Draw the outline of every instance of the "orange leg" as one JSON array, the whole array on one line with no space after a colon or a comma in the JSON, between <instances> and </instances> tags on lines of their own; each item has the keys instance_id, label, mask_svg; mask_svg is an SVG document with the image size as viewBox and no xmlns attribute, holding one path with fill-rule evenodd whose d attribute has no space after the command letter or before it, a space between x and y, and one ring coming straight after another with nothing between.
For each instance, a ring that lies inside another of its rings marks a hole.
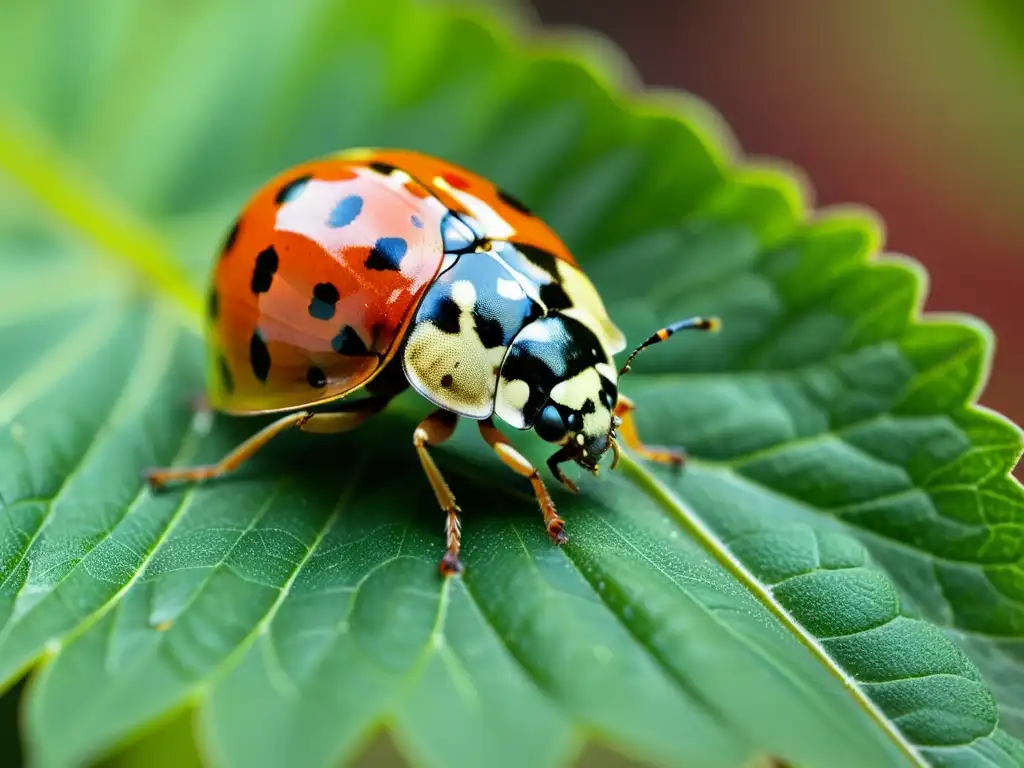
<instances>
[{"instance_id":1,"label":"orange leg","mask_svg":"<svg viewBox=\"0 0 1024 768\"><path fill-rule=\"evenodd\" d=\"M309 411L298 411L287 415L270 424L242 443L215 464L186 467L152 468L145 471L143 476L153 489L159 489L172 481L201 482L222 476L233 471L254 455L275 437L290 428L297 427L307 432L318 433L339 433L353 429L384 408L387 403L386 399L368 399L351 405L353 410L323 413L313 413Z\"/></svg>"},{"instance_id":2,"label":"orange leg","mask_svg":"<svg viewBox=\"0 0 1024 768\"><path fill-rule=\"evenodd\" d=\"M518 451L514 448L505 436L496 428L491 419L479 422L479 429L484 439L495 451L500 459L514 471L530 481L542 513L547 532L556 544L565 544L568 540L563 521L556 511L553 501L542 480L537 469Z\"/></svg>"},{"instance_id":3,"label":"orange leg","mask_svg":"<svg viewBox=\"0 0 1024 768\"><path fill-rule=\"evenodd\" d=\"M624 395L620 394L614 415L621 421L616 432L629 448L645 459L659 463L669 464L680 468L685 460L685 454L681 449L661 446L647 446L640 439L633 416L636 406L634 402Z\"/></svg>"},{"instance_id":4,"label":"orange leg","mask_svg":"<svg viewBox=\"0 0 1024 768\"><path fill-rule=\"evenodd\" d=\"M413 442L425 473L431 485L440 506L447 513L446 526L446 552L440 563L440 569L443 575L448 576L459 572L463 569L458 556L461 546L461 524L459 516L461 511L457 505L453 494L429 452L426 446L436 446L446 441L452 436L458 419L457 415L439 408L423 420L414 431Z\"/></svg>"}]
</instances>

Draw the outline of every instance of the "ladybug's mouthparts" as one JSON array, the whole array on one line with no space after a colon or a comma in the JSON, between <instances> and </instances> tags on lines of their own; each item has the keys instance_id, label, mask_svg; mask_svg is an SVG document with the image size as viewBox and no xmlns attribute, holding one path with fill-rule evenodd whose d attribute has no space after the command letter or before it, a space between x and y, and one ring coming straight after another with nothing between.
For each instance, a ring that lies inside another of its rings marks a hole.
<instances>
[{"instance_id":1,"label":"ladybug's mouthparts","mask_svg":"<svg viewBox=\"0 0 1024 768\"><path fill-rule=\"evenodd\" d=\"M608 441L607 448L600 453L584 452L573 457L574 462L579 466L595 475L599 475L599 463L606 453L609 448L612 453L612 461L610 469L614 470L619 462L621 453L614 428L608 433Z\"/></svg>"}]
</instances>

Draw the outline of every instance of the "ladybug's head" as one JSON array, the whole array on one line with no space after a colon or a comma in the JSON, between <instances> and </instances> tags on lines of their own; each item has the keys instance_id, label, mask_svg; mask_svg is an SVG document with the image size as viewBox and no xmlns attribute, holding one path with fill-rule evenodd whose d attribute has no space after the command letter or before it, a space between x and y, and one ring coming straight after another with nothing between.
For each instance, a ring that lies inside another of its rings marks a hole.
<instances>
[{"instance_id":1,"label":"ladybug's head","mask_svg":"<svg viewBox=\"0 0 1024 768\"><path fill-rule=\"evenodd\" d=\"M575 487L557 466L570 460L596 475L599 463L610 448L613 454L613 469L620 455L615 431L621 424L616 412L619 401L617 380L630 370L630 365L638 353L684 329L717 330L720 322L714 318L694 317L660 329L641 344L618 371L596 333L578 318L553 314L529 323L515 338L502 363L494 411L507 422L521 429L533 429L542 439L561 446L546 462L554 475L570 488Z\"/></svg>"},{"instance_id":2,"label":"ladybug's head","mask_svg":"<svg viewBox=\"0 0 1024 768\"><path fill-rule=\"evenodd\" d=\"M552 314L531 322L521 330L509 348L502 364L495 406L496 414L519 429L533 429L539 437L561 447L547 464L562 482L568 481L556 467L559 462L573 461L596 475L599 462L610 448L614 448L615 408L618 400L617 375L612 359L600 337L581 319L565 315Z\"/></svg>"},{"instance_id":3,"label":"ladybug's head","mask_svg":"<svg viewBox=\"0 0 1024 768\"><path fill-rule=\"evenodd\" d=\"M532 425L535 431L542 439L561 445L560 449L548 462L559 479L566 481L554 467L558 463L571 460L591 473L597 474L599 462L611 447L617 455L618 448L615 439L615 428L618 423L614 410L618 399L614 368L607 364L599 364L587 368L556 384L551 390L549 398Z\"/></svg>"}]
</instances>

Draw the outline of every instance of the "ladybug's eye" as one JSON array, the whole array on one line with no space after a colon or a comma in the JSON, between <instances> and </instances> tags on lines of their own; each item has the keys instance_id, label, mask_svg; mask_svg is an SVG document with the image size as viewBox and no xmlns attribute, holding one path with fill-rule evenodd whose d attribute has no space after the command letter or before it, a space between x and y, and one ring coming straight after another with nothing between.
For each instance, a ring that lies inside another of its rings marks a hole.
<instances>
[{"instance_id":1,"label":"ladybug's eye","mask_svg":"<svg viewBox=\"0 0 1024 768\"><path fill-rule=\"evenodd\" d=\"M443 217L441 228L444 253L461 253L472 249L478 239L476 233L459 217L450 212Z\"/></svg>"},{"instance_id":2,"label":"ladybug's eye","mask_svg":"<svg viewBox=\"0 0 1024 768\"><path fill-rule=\"evenodd\" d=\"M548 405L541 412L534 425L534 428L538 436L549 442L557 442L566 436L567 427L561 415L554 405Z\"/></svg>"}]
</instances>

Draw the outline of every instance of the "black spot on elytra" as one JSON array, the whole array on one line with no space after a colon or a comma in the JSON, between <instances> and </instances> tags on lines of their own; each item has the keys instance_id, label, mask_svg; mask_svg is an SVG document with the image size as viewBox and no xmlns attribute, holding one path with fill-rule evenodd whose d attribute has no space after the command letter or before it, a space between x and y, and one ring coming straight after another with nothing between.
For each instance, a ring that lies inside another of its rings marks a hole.
<instances>
[{"instance_id":1,"label":"black spot on elytra","mask_svg":"<svg viewBox=\"0 0 1024 768\"><path fill-rule=\"evenodd\" d=\"M370 328L371 346L374 350L379 348L379 341L387 328L382 323L373 323Z\"/></svg>"},{"instance_id":2,"label":"black spot on elytra","mask_svg":"<svg viewBox=\"0 0 1024 768\"><path fill-rule=\"evenodd\" d=\"M332 348L339 354L347 356L366 356L370 353L365 344L353 328L347 325L342 327L338 334L331 340Z\"/></svg>"},{"instance_id":3,"label":"black spot on elytra","mask_svg":"<svg viewBox=\"0 0 1024 768\"><path fill-rule=\"evenodd\" d=\"M485 348L492 349L504 345L504 332L501 323L493 318L481 316L475 316L474 320L476 332L481 342Z\"/></svg>"},{"instance_id":4,"label":"black spot on elytra","mask_svg":"<svg viewBox=\"0 0 1024 768\"><path fill-rule=\"evenodd\" d=\"M229 365L224 355L220 354L218 358L221 379L225 390L229 394L234 391L234 379Z\"/></svg>"},{"instance_id":5,"label":"black spot on elytra","mask_svg":"<svg viewBox=\"0 0 1024 768\"><path fill-rule=\"evenodd\" d=\"M316 366L308 368L307 375L307 383L313 388L319 389L325 387L327 382L325 374L323 370Z\"/></svg>"},{"instance_id":6,"label":"black spot on elytra","mask_svg":"<svg viewBox=\"0 0 1024 768\"><path fill-rule=\"evenodd\" d=\"M401 262L407 251L408 246L405 239L398 237L382 237L377 240L366 260L365 265L368 269L381 271L386 270L392 270L396 271L400 269Z\"/></svg>"},{"instance_id":7,"label":"black spot on elytra","mask_svg":"<svg viewBox=\"0 0 1024 768\"><path fill-rule=\"evenodd\" d=\"M441 377L440 383L443 388L450 388L453 384L454 380L452 374L446 374Z\"/></svg>"},{"instance_id":8,"label":"black spot on elytra","mask_svg":"<svg viewBox=\"0 0 1024 768\"><path fill-rule=\"evenodd\" d=\"M539 294L541 300L549 310L557 310L571 308L572 302L560 284L556 282L552 282L541 286Z\"/></svg>"},{"instance_id":9,"label":"black spot on elytra","mask_svg":"<svg viewBox=\"0 0 1024 768\"><path fill-rule=\"evenodd\" d=\"M334 316L336 308L335 306L340 297L338 290L332 283L324 282L326 283L318 283L313 290L313 295L308 308L308 312L313 318L321 320L329 320Z\"/></svg>"},{"instance_id":10,"label":"black spot on elytra","mask_svg":"<svg viewBox=\"0 0 1024 768\"><path fill-rule=\"evenodd\" d=\"M292 199L312 178L311 174L298 177L287 183L279 189L275 196L275 203L279 205Z\"/></svg>"},{"instance_id":11,"label":"black spot on elytra","mask_svg":"<svg viewBox=\"0 0 1024 768\"><path fill-rule=\"evenodd\" d=\"M219 313L219 294L215 288L210 291L208 298L207 314L210 320L217 320Z\"/></svg>"},{"instance_id":12,"label":"black spot on elytra","mask_svg":"<svg viewBox=\"0 0 1024 768\"><path fill-rule=\"evenodd\" d=\"M279 265L278 255L274 247L270 246L262 251L257 255L251 282L251 289L254 294L266 293L270 288L275 274Z\"/></svg>"},{"instance_id":13,"label":"black spot on elytra","mask_svg":"<svg viewBox=\"0 0 1024 768\"><path fill-rule=\"evenodd\" d=\"M377 172L384 175L389 175L397 169L396 167L390 164L378 161L369 163L368 167Z\"/></svg>"},{"instance_id":14,"label":"black spot on elytra","mask_svg":"<svg viewBox=\"0 0 1024 768\"><path fill-rule=\"evenodd\" d=\"M442 331L451 334L455 334L459 332L459 318L461 311L453 299L449 296L444 296L438 301L435 315L432 319L435 326Z\"/></svg>"},{"instance_id":15,"label":"black spot on elytra","mask_svg":"<svg viewBox=\"0 0 1024 768\"><path fill-rule=\"evenodd\" d=\"M265 382L268 376L271 364L269 350L264 340L258 330L253 333L250 342L250 363L255 377L259 380Z\"/></svg>"},{"instance_id":16,"label":"black spot on elytra","mask_svg":"<svg viewBox=\"0 0 1024 768\"><path fill-rule=\"evenodd\" d=\"M510 193L505 190L499 188L497 192L499 199L507 205L517 211L525 215L532 215L532 211L521 201Z\"/></svg>"},{"instance_id":17,"label":"black spot on elytra","mask_svg":"<svg viewBox=\"0 0 1024 768\"><path fill-rule=\"evenodd\" d=\"M583 415L594 413L596 410L596 405L592 399L588 398L584 403L580 411Z\"/></svg>"},{"instance_id":18,"label":"black spot on elytra","mask_svg":"<svg viewBox=\"0 0 1024 768\"><path fill-rule=\"evenodd\" d=\"M240 226L240 221L236 221L228 233L224 241L222 248L222 255L226 255L233 247L239 234Z\"/></svg>"}]
</instances>

